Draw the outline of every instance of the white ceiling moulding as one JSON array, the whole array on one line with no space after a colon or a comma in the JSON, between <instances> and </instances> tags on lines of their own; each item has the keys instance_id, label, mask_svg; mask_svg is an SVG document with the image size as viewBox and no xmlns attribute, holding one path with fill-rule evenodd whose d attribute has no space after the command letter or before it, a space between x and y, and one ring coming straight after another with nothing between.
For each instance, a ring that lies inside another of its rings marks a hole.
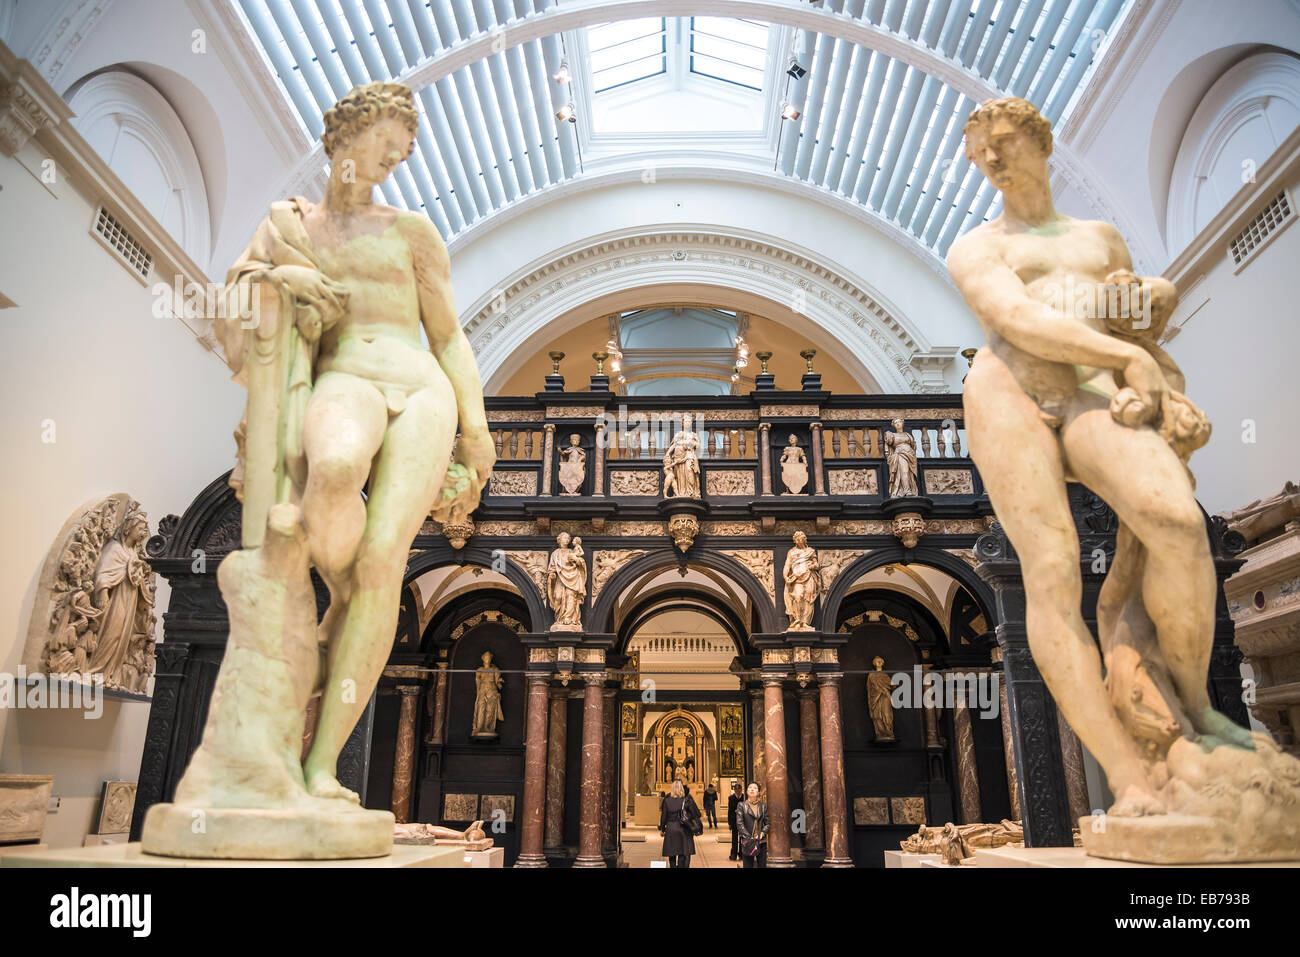
<instances>
[{"instance_id":1,"label":"white ceiling moulding","mask_svg":"<svg viewBox=\"0 0 1300 957\"><path fill-rule=\"evenodd\" d=\"M1004 95L1006 91L983 77L975 68L936 50L902 31L798 0L569 0L560 5L551 5L453 42L398 74L395 79L419 91L493 55L537 40L603 23L636 18L710 16L753 19L853 43L918 70L976 102ZM1106 202L1106 192L1098 187L1090 166L1058 137L1050 165L1092 205L1094 216L1116 224L1124 236L1135 235L1127 222L1126 212ZM283 181L279 196L316 178L324 164L323 148L317 143ZM568 184L567 179L539 190L547 193ZM499 216L502 210L487 210L479 221ZM904 232L903 227L890 223L893 231ZM931 250L929 255L938 262L940 256Z\"/></svg>"},{"instance_id":2,"label":"white ceiling moulding","mask_svg":"<svg viewBox=\"0 0 1300 957\"><path fill-rule=\"evenodd\" d=\"M720 233L716 227L684 226L602 236L531 263L469 307L462 323L475 351L483 381L488 382L537 333L563 334L555 320L613 293L674 285L713 286L735 293L746 293L789 308L796 297L800 308L794 310L844 347L836 357L859 381L873 382L885 393L940 393L948 390L941 373L956 353L956 347L931 347L912 323L862 281L802 250L783 247L767 237ZM574 326L595 315L570 319Z\"/></svg>"}]
</instances>

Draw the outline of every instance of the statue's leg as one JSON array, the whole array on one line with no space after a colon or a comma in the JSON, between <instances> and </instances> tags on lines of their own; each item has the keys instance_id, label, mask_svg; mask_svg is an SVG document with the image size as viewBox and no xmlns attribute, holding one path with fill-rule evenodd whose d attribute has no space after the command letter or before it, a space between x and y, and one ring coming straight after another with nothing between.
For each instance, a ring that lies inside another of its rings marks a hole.
<instances>
[{"instance_id":1,"label":"statue's leg","mask_svg":"<svg viewBox=\"0 0 1300 957\"><path fill-rule=\"evenodd\" d=\"M351 574L351 595L338 641L331 645L329 666L316 733L304 769L309 791L320 796L353 796L336 781L337 756L358 721L392 649L399 611L401 583L411 543L441 490L456 425L455 404L449 385L440 389L428 388L409 397L405 410L391 421L375 463L367 505L365 529Z\"/></svg>"},{"instance_id":2,"label":"statue's leg","mask_svg":"<svg viewBox=\"0 0 1300 957\"><path fill-rule=\"evenodd\" d=\"M1134 815L1164 812L1151 790L1141 756L1113 710L1102 677L1100 656L1080 611L1082 590L1078 540L1068 504L1060 444L1055 432L1043 423L1037 407L998 358L985 350L979 355L966 384L965 409L968 446L996 512L1020 558L1026 594L1026 623L1032 656L1056 702L1072 728L1103 767L1117 801L1111 813Z\"/></svg>"},{"instance_id":3,"label":"statue's leg","mask_svg":"<svg viewBox=\"0 0 1300 957\"><path fill-rule=\"evenodd\" d=\"M331 645L337 641L349 600L350 574L366 524L366 507L361 495L387 426L388 416L383 396L370 382L344 373L326 373L317 381L305 415L303 443L309 471L302 498L302 512L312 563L330 590L331 602L319 629L324 643Z\"/></svg>"},{"instance_id":4,"label":"statue's leg","mask_svg":"<svg viewBox=\"0 0 1300 957\"><path fill-rule=\"evenodd\" d=\"M1212 645L1217 584L1205 523L1182 464L1169 446L1152 428L1130 428L1115 421L1107 408L1101 406L1070 417L1061 435L1074 475L1108 503L1145 546L1145 567L1141 583L1143 604L1156 629L1158 644L1179 696L1195 730L1244 747L1254 747L1251 734L1212 708L1207 689L1207 675Z\"/></svg>"}]
</instances>

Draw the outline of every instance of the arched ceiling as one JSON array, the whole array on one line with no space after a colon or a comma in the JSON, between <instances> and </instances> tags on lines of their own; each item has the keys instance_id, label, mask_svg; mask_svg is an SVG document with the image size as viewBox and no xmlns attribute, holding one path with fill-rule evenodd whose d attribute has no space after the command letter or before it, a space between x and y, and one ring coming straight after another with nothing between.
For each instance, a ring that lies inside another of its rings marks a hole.
<instances>
[{"instance_id":1,"label":"arched ceiling","mask_svg":"<svg viewBox=\"0 0 1300 957\"><path fill-rule=\"evenodd\" d=\"M865 208L940 258L960 231L996 213L996 193L961 155L961 122L979 99L998 94L1024 95L1057 124L1076 98L1105 39L1131 0L669 0L237 0L249 27L310 137L319 138L324 110L356 83L397 78L415 87L423 120L416 151L383 188L387 203L426 213L449 241L561 183L640 166L648 178L676 166L733 167L815 187L842 202ZM319 145L301 161L290 187L320 182L325 162Z\"/></svg>"}]
</instances>

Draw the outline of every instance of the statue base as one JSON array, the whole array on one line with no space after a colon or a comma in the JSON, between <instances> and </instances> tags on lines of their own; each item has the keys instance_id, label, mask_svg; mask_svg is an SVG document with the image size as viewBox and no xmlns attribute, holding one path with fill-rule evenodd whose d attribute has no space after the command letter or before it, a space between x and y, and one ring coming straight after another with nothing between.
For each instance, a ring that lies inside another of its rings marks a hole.
<instances>
[{"instance_id":1,"label":"statue base","mask_svg":"<svg viewBox=\"0 0 1300 957\"><path fill-rule=\"evenodd\" d=\"M316 809L203 808L159 803L148 809L143 825L141 847L145 854L185 858L263 860L329 860L381 857L392 853L395 819L392 812L356 807L352 810Z\"/></svg>"},{"instance_id":2,"label":"statue base","mask_svg":"<svg viewBox=\"0 0 1300 957\"><path fill-rule=\"evenodd\" d=\"M1080 833L1084 848L1089 856L1133 863L1159 865L1202 864L1241 864L1257 862L1300 862L1300 840L1293 834L1288 842L1281 834L1273 835L1253 830L1244 842L1240 839L1241 822L1178 814L1167 814L1143 817L1085 816L1080 818Z\"/></svg>"}]
</instances>

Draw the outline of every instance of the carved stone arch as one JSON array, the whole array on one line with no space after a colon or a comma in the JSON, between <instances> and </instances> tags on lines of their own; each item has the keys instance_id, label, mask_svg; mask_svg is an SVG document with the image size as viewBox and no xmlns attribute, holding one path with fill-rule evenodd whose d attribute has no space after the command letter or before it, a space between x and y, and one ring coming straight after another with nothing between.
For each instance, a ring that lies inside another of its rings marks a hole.
<instances>
[{"instance_id":1,"label":"carved stone arch","mask_svg":"<svg viewBox=\"0 0 1300 957\"><path fill-rule=\"evenodd\" d=\"M679 556L672 547L661 547L636 558L624 565L603 584L589 617L588 630L593 632L608 633L613 631L615 605L622 590L642 576L666 568L679 566ZM756 576L737 560L712 551L702 551L689 557L688 563L703 566L725 574L744 590L751 600L752 608L757 611L762 632L773 633L784 629L774 602Z\"/></svg>"},{"instance_id":2,"label":"carved stone arch","mask_svg":"<svg viewBox=\"0 0 1300 957\"><path fill-rule=\"evenodd\" d=\"M171 560L193 562L196 549L204 552L209 572L215 574L217 560L241 545L242 506L228 482L231 472L227 471L207 485L192 501L181 516L167 515L158 522L158 532L146 542L146 553L153 562Z\"/></svg>"},{"instance_id":3,"label":"carved stone arch","mask_svg":"<svg viewBox=\"0 0 1300 957\"><path fill-rule=\"evenodd\" d=\"M981 608L990 629L994 628L997 622L993 592L966 562L941 548L922 545L907 551L902 545L892 545L881 548L872 549L849 565L841 572L822 599L820 614L821 630L834 631L839 625L840 609L853 584L862 576L876 568L895 563L922 564L937 568L958 581L969 591Z\"/></svg>"},{"instance_id":4,"label":"carved stone arch","mask_svg":"<svg viewBox=\"0 0 1300 957\"><path fill-rule=\"evenodd\" d=\"M793 288L806 291L800 313L844 346L846 354L837 356L850 372L885 393L939 393L949 391L940 369L953 359L954 350L932 348L919 327L864 279L810 252L768 237L701 226L666 229L653 227L607 234L549 254L516 271L465 311L463 325L486 381L536 332L563 332L553 327L554 320L612 292L674 284L710 286L748 293L774 303L788 302Z\"/></svg>"},{"instance_id":5,"label":"carved stone arch","mask_svg":"<svg viewBox=\"0 0 1300 957\"><path fill-rule=\"evenodd\" d=\"M403 582L404 586L426 572L441 566L473 564L492 569L494 565L494 549L470 544L459 550L454 549L446 542L419 550L408 561ZM525 568L506 555L504 559L504 570L500 571L517 589L527 609L529 620L526 625L531 632L544 632L550 623L550 614L547 609L539 587Z\"/></svg>"}]
</instances>

